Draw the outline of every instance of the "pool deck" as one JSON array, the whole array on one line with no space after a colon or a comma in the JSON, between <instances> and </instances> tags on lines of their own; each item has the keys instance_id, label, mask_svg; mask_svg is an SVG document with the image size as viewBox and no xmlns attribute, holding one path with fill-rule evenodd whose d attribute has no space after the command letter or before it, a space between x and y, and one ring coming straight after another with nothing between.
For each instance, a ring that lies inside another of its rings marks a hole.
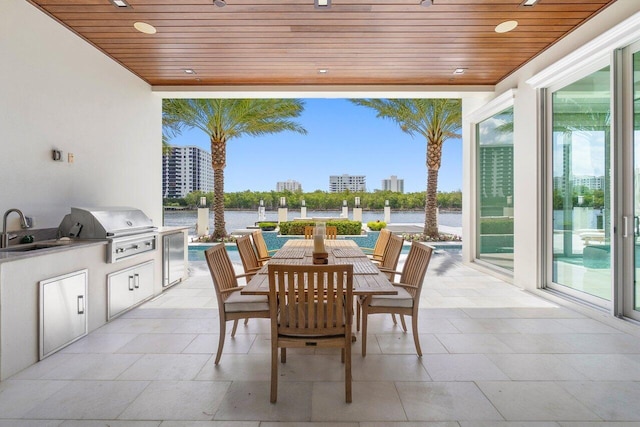
<instances>
[{"instance_id":1,"label":"pool deck","mask_svg":"<svg viewBox=\"0 0 640 427\"><path fill-rule=\"evenodd\" d=\"M387 315L369 315L367 357L361 357L362 332L355 331L357 340L352 347L353 403L344 404L344 377L337 349L290 349L286 363L279 365L279 393L277 405L269 402L270 366L270 320L252 318L247 325L241 323L234 338L227 335L220 365L214 364L219 332L217 300L206 262L190 263L190 277L51 356L0 383L0 427L109 427L290 427L299 426L384 427L640 427L640 326L567 301L540 297L462 263L461 255L442 252L433 255L420 296L418 323L423 356L417 357L411 331L406 333ZM402 255L399 264L401 269L407 255Z\"/></svg>"}]
</instances>

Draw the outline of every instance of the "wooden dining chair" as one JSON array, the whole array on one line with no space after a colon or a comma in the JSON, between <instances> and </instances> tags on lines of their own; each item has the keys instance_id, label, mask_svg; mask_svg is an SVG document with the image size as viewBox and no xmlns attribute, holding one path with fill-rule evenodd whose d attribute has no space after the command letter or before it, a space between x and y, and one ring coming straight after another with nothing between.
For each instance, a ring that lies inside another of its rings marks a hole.
<instances>
[{"instance_id":1,"label":"wooden dining chair","mask_svg":"<svg viewBox=\"0 0 640 427\"><path fill-rule=\"evenodd\" d=\"M236 276L230 259L225 248L224 242L205 250L205 257L210 271L217 297L219 312L219 322L220 326L218 347L215 362L216 366L219 363L224 345L226 332L226 321L234 321L231 336L235 336L239 319L260 318L268 318L270 314L267 296L255 296L241 295L240 290L243 288L238 285L237 278L247 276L243 274Z\"/></svg>"},{"instance_id":2,"label":"wooden dining chair","mask_svg":"<svg viewBox=\"0 0 640 427\"><path fill-rule=\"evenodd\" d=\"M386 274L389 280L393 282L398 262L404 243L404 238L401 236L390 234L383 256L378 267L382 272Z\"/></svg>"},{"instance_id":3,"label":"wooden dining chair","mask_svg":"<svg viewBox=\"0 0 640 427\"><path fill-rule=\"evenodd\" d=\"M251 239L250 233L236 239L236 243L243 267L248 280L260 270L262 265L259 261Z\"/></svg>"},{"instance_id":4,"label":"wooden dining chair","mask_svg":"<svg viewBox=\"0 0 640 427\"><path fill-rule=\"evenodd\" d=\"M418 242L413 242L400 276L399 282L393 283L399 294L395 295L374 295L357 300L362 312L362 357L366 356L367 324L368 314L387 313L411 316L413 337L418 356L422 356L418 333L418 311L420 295L425 275L432 253L433 248ZM401 318L404 330L406 333L406 325L402 316Z\"/></svg>"},{"instance_id":5,"label":"wooden dining chair","mask_svg":"<svg viewBox=\"0 0 640 427\"><path fill-rule=\"evenodd\" d=\"M391 234L389 237L384 255L378 267L388 278L392 282L393 282L398 262L404 243L404 238L400 236ZM361 304L357 304L357 310L356 327L359 332L360 327L361 309L360 311ZM392 319L395 325L397 324L396 315L392 313ZM364 297L360 297L361 301Z\"/></svg>"},{"instance_id":6,"label":"wooden dining chair","mask_svg":"<svg viewBox=\"0 0 640 427\"><path fill-rule=\"evenodd\" d=\"M385 251L389 238L392 234L389 230L385 229L381 229L374 248L361 248L366 252L372 252L367 255L372 261L380 263L383 259Z\"/></svg>"},{"instance_id":7,"label":"wooden dining chair","mask_svg":"<svg viewBox=\"0 0 640 427\"><path fill-rule=\"evenodd\" d=\"M326 226L326 239L332 240L336 240L337 238L337 226Z\"/></svg>"},{"instance_id":8,"label":"wooden dining chair","mask_svg":"<svg viewBox=\"0 0 640 427\"><path fill-rule=\"evenodd\" d=\"M269 251L265 241L261 230L257 230L252 233L252 238L256 253L257 254L258 262L262 265L266 264L270 260L271 256L270 253L277 251L275 250Z\"/></svg>"},{"instance_id":9,"label":"wooden dining chair","mask_svg":"<svg viewBox=\"0 0 640 427\"><path fill-rule=\"evenodd\" d=\"M269 304L271 319L271 388L270 401L275 404L277 398L278 376L278 349L281 349L281 363L286 363L286 348L342 348L342 361L345 366L345 398L347 403L352 402L351 347L351 341L353 274L353 265L304 265L268 264L269 288Z\"/></svg>"},{"instance_id":10,"label":"wooden dining chair","mask_svg":"<svg viewBox=\"0 0 640 427\"><path fill-rule=\"evenodd\" d=\"M326 226L325 238L331 240L336 240L337 236L337 226ZM304 231L304 235L305 239L313 239L314 231L315 227L313 226L305 226Z\"/></svg>"}]
</instances>

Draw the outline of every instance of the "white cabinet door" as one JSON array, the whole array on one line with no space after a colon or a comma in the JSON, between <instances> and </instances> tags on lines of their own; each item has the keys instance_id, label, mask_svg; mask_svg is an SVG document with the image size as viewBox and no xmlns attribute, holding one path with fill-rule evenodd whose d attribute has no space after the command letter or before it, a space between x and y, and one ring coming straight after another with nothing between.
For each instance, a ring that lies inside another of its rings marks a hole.
<instances>
[{"instance_id":1,"label":"white cabinet door","mask_svg":"<svg viewBox=\"0 0 640 427\"><path fill-rule=\"evenodd\" d=\"M135 304L134 291L135 293L134 282L134 278L133 269L129 269L117 272L108 275L108 315L109 319L114 317L125 311L130 307Z\"/></svg>"},{"instance_id":2,"label":"white cabinet door","mask_svg":"<svg viewBox=\"0 0 640 427\"><path fill-rule=\"evenodd\" d=\"M147 263L137 266L134 273L134 280L135 296L136 302L142 301L152 296L154 289L154 265L152 261Z\"/></svg>"},{"instance_id":3,"label":"white cabinet door","mask_svg":"<svg viewBox=\"0 0 640 427\"><path fill-rule=\"evenodd\" d=\"M83 336L87 334L88 329L87 324L86 303L88 270L84 269L73 273L45 280L40 282L40 334L39 357L42 359Z\"/></svg>"},{"instance_id":4,"label":"white cabinet door","mask_svg":"<svg viewBox=\"0 0 640 427\"><path fill-rule=\"evenodd\" d=\"M154 261L149 261L142 264L112 273L107 276L108 288L108 321L121 314L143 301L149 298L153 295L154 285Z\"/></svg>"}]
</instances>

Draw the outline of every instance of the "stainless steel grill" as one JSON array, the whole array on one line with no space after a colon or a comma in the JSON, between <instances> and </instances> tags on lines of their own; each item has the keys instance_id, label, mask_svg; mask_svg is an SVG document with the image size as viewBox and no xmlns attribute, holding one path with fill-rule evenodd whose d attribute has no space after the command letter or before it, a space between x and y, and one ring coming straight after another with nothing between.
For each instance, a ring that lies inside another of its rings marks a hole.
<instances>
[{"instance_id":1,"label":"stainless steel grill","mask_svg":"<svg viewBox=\"0 0 640 427\"><path fill-rule=\"evenodd\" d=\"M141 210L128 207L71 207L71 213L64 217L58 229L58 236L95 240L108 240L107 258L106 262L113 263L143 253L155 250L157 246L157 229L152 222Z\"/></svg>"}]
</instances>

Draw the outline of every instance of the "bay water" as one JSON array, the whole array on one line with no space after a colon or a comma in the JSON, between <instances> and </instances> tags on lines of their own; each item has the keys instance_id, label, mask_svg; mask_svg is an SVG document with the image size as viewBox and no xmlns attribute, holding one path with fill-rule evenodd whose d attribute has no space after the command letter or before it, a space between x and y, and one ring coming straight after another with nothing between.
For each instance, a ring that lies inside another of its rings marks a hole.
<instances>
[{"instance_id":1,"label":"bay water","mask_svg":"<svg viewBox=\"0 0 640 427\"><path fill-rule=\"evenodd\" d=\"M231 233L235 230L244 229L255 224L258 220L258 211L234 210L225 210L226 232ZM165 210L164 215L164 226L185 226L189 227L188 235L196 235L195 228L197 220L197 210ZM414 224L424 224L425 215L423 211L391 211L391 224L409 223ZM439 225L454 227L461 227L462 217L461 212L440 212L438 218ZM384 216L384 211L363 211L362 220L365 223L378 220L383 222ZM341 211L319 211L307 210L307 217L329 217L336 218L340 217ZM277 222L278 215L277 211L266 211L266 221ZM288 217L290 221L300 217L300 210L288 210ZM214 228L214 220L213 211L209 212L209 227L212 232ZM349 218L352 219L352 211L350 210Z\"/></svg>"}]
</instances>

